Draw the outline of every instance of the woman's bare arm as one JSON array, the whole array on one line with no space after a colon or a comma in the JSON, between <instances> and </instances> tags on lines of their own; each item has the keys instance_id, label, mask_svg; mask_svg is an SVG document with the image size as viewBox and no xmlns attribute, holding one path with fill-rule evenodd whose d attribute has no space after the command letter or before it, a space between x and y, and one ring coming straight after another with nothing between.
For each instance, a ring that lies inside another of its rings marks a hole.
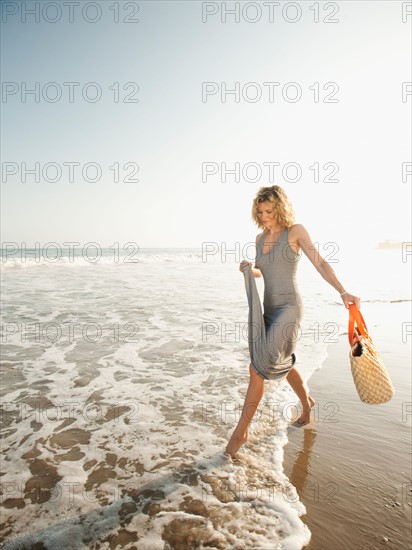
<instances>
[{"instance_id":1,"label":"woman's bare arm","mask_svg":"<svg viewBox=\"0 0 412 550\"><path fill-rule=\"evenodd\" d=\"M262 277L262 273L259 268L256 267L256 263L254 267L252 267L252 272L255 278L257 278ZM258 246L258 241L261 235L262 234L260 234L256 236L256 251Z\"/></svg>"},{"instance_id":2,"label":"woman's bare arm","mask_svg":"<svg viewBox=\"0 0 412 550\"><path fill-rule=\"evenodd\" d=\"M300 247L324 279L336 290L341 294L344 293L341 297L345 307L349 308L349 303L354 303L360 309L360 298L345 291L345 289L338 279L331 265L319 254L308 233L304 226L300 224L296 224L290 228L290 233L291 241L295 241Z\"/></svg>"},{"instance_id":3,"label":"woman's bare arm","mask_svg":"<svg viewBox=\"0 0 412 550\"><path fill-rule=\"evenodd\" d=\"M262 277L262 273L259 268L256 267L256 263L254 267L251 262L244 261L243 263L242 261L239 267L239 269L243 274L243 268L242 264L246 263L249 264L251 271L255 278L257 278ZM256 251L257 249L258 240L261 234L256 237Z\"/></svg>"}]
</instances>

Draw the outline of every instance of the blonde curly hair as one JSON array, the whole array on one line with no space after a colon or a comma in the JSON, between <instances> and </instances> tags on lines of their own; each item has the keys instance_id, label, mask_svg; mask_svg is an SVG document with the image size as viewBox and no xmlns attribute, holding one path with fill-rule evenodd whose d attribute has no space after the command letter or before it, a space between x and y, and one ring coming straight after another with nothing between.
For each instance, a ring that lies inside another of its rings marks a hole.
<instances>
[{"instance_id":1,"label":"blonde curly hair","mask_svg":"<svg viewBox=\"0 0 412 550\"><path fill-rule=\"evenodd\" d=\"M262 202L269 202L273 204L276 219L278 224L285 228L292 226L295 221L295 214L292 205L283 188L277 185L269 187L260 187L253 201L252 212L252 218L259 228L259 229L268 230L260 221L258 214L259 204Z\"/></svg>"}]
</instances>

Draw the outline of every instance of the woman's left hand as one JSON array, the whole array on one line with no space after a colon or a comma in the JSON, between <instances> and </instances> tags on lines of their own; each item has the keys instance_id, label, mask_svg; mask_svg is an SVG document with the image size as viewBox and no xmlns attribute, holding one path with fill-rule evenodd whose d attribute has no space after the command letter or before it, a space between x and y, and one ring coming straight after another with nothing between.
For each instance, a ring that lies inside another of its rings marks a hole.
<instances>
[{"instance_id":1,"label":"woman's left hand","mask_svg":"<svg viewBox=\"0 0 412 550\"><path fill-rule=\"evenodd\" d=\"M349 293L347 293L342 296L341 297L344 304L347 309L349 309L349 304L351 303L355 303L355 304L358 309L360 309L360 298Z\"/></svg>"}]
</instances>

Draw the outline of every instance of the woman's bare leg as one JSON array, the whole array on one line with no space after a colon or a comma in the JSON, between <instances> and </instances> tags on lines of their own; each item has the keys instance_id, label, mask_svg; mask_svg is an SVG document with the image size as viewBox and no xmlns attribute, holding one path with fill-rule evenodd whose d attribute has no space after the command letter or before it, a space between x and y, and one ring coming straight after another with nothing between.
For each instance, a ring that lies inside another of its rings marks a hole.
<instances>
[{"instance_id":1,"label":"woman's bare leg","mask_svg":"<svg viewBox=\"0 0 412 550\"><path fill-rule=\"evenodd\" d=\"M255 372L249 364L250 380L244 403L240 419L226 447L225 452L233 458L241 445L245 443L248 438L247 429L256 411L263 394L264 388L264 379L263 379L255 373Z\"/></svg>"},{"instance_id":2,"label":"woman's bare leg","mask_svg":"<svg viewBox=\"0 0 412 550\"><path fill-rule=\"evenodd\" d=\"M310 412L312 407L314 406L315 402L309 394L308 389L300 374L294 366L289 372L286 378L293 389L299 398L301 402L303 410L303 413L297 421L303 425L310 422Z\"/></svg>"}]
</instances>

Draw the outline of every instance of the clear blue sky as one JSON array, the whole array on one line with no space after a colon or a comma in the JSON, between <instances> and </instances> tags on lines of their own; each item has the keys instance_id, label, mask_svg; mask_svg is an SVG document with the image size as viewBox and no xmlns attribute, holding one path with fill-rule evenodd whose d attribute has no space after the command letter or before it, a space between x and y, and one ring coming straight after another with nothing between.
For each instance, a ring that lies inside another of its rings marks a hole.
<instances>
[{"instance_id":1,"label":"clear blue sky","mask_svg":"<svg viewBox=\"0 0 412 550\"><path fill-rule=\"evenodd\" d=\"M402 1L338 2L337 24L322 21L331 11L320 1L320 23L314 23L313 2L301 2L301 19L292 24L282 17L283 2L274 10L275 20L270 23L268 10L261 1L262 17L255 24L247 21L255 16L251 9L237 24L229 14L226 23L221 23L222 2L208 2L210 11L217 7L220 11L202 23L202 2L119 2L121 22L113 23L112 2L100 1L102 19L89 24L77 10L73 24L69 22L67 9L57 23L47 23L41 13L39 24L30 15L22 22L22 2L3 2L1 75L3 84L14 83L19 93L2 98L2 164L17 162L18 174L2 179L2 242L98 241L102 246L133 241L142 247L201 247L203 241L247 242L254 238L258 230L250 220L251 201L260 186L278 184L285 188L293 202L298 219L318 242L354 240L362 223L369 244L385 239L410 240L411 177L402 183L401 162L410 162L412 97L402 103L402 82L410 82L411 15L406 23L402 23ZM220 173L202 182L202 166L205 162L229 165L256 163L263 169L259 182L235 181L231 175L222 183ZM218 93L202 101L202 82L216 82L219 90L256 81L263 94L259 102L235 101L229 95L225 104ZM35 181L30 174L24 184L21 178L22 162L33 168L35 162L60 164L64 174L60 182ZM32 89L37 81L42 91L48 82L58 82L64 95L57 103L21 99L22 86ZM72 184L63 162L100 163L103 177L97 183L86 182L78 167ZM111 166L130 162L139 165L138 183L114 182ZM121 90L126 82L137 82L139 103L114 102L110 87L119 82L122 99L134 89ZM97 82L104 93L98 103L86 103L79 90L89 82ZM295 103L283 99L281 89L289 82L299 83L303 97ZM289 183L282 175L282 167L293 161L302 167L301 180ZM328 162L339 165L336 184L322 181L328 172L321 168ZM326 103L322 100L333 88L322 89L327 82L337 82L339 103ZM263 162L279 162L274 181L270 182ZM73 103L69 103L66 82L79 82ZM279 82L272 103L263 82ZM138 23L123 23L123 19L135 6ZM314 183L312 166L319 162L321 181ZM17 5L18 13L5 16L5 4ZM313 83L319 83L320 102L314 102ZM235 2L226 2L227 8L233 8ZM49 18L56 13L49 6Z\"/></svg>"}]
</instances>

